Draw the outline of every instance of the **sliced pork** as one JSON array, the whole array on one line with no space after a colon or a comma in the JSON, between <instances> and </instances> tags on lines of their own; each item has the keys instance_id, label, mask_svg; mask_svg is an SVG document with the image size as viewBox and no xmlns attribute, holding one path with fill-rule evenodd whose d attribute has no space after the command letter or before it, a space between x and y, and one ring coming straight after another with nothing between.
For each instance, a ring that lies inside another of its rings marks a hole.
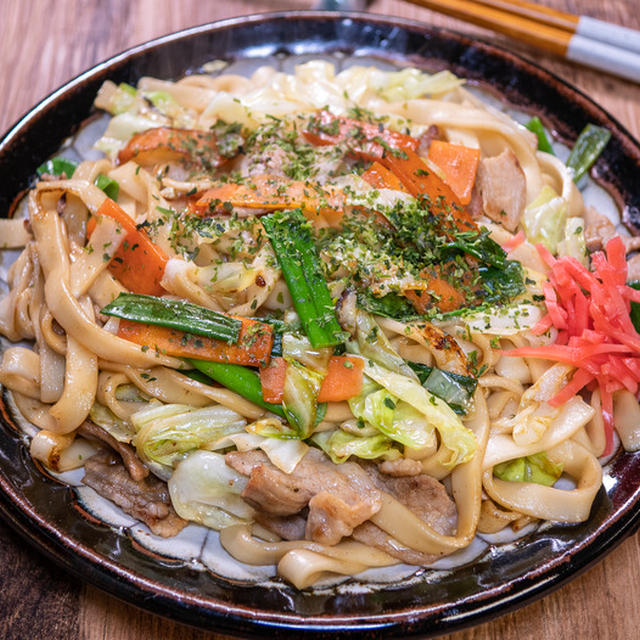
<instances>
[{"instance_id":1,"label":"sliced pork","mask_svg":"<svg viewBox=\"0 0 640 640\"><path fill-rule=\"evenodd\" d=\"M481 160L478 170L477 180L478 188L482 196L482 205L484 212L489 218L502 225L511 232L515 231L523 214L526 202L526 180L525 175L515 155L512 150L507 149L497 156Z\"/></svg>"},{"instance_id":2,"label":"sliced pork","mask_svg":"<svg viewBox=\"0 0 640 640\"><path fill-rule=\"evenodd\" d=\"M106 444L118 454L132 479L136 481L140 481L149 475L149 470L140 460L131 446L125 443L117 441L114 437L101 427L90 421L86 421L79 427L79 434Z\"/></svg>"},{"instance_id":3,"label":"sliced pork","mask_svg":"<svg viewBox=\"0 0 640 640\"><path fill-rule=\"evenodd\" d=\"M457 515L455 505L440 482L425 474L408 477L392 477L381 473L372 465L368 465L367 470L378 489L389 493L421 519L443 535L451 535L455 533ZM363 543L380 549L406 563L421 565L434 561L438 556L426 554L406 547L371 522L365 522L353 531L353 538Z\"/></svg>"},{"instance_id":4,"label":"sliced pork","mask_svg":"<svg viewBox=\"0 0 640 640\"><path fill-rule=\"evenodd\" d=\"M284 473L271 464L265 454L259 451L227 453L226 463L240 473L249 477L249 481L241 496L256 509L275 516L287 516L296 514L308 506L309 511L305 529L305 538L329 545L337 544L344 536L349 536L354 528L368 519L380 509L381 503L380 492L366 474L358 473L353 467L358 465L345 465L342 471L354 471L348 478L321 452L311 448L291 474Z\"/></svg>"},{"instance_id":5,"label":"sliced pork","mask_svg":"<svg viewBox=\"0 0 640 640\"><path fill-rule=\"evenodd\" d=\"M145 523L156 536L171 537L177 535L188 523L178 516L171 505L168 489L166 484L153 476L140 480L133 480L123 465L114 454L105 450L89 458L85 464L85 475L82 482L92 488L102 496L113 502L128 514Z\"/></svg>"}]
</instances>

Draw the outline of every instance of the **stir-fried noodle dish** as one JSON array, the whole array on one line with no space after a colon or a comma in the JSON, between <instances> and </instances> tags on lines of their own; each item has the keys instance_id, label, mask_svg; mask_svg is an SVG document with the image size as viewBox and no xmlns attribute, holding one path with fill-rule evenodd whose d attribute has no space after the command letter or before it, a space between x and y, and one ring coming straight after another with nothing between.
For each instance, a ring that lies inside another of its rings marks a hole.
<instances>
[{"instance_id":1,"label":"stir-fried noodle dish","mask_svg":"<svg viewBox=\"0 0 640 640\"><path fill-rule=\"evenodd\" d=\"M640 292L631 285L640 266L632 253L640 244L583 202L579 186L611 134L589 124L564 162L556 155L538 118L523 125L486 103L448 71L430 75L411 68L395 72L355 66L337 74L329 63L313 60L288 75L263 66L251 77L190 75L174 83L144 76L136 87L105 81L94 104L112 116L96 146L104 159L75 163L60 155L41 166L27 197L26 218L0 220L3 249L24 248L9 270L9 290L0 302L0 332L6 337L0 379L15 410L38 429L29 440L31 456L54 473L84 467L84 484L148 526L155 536L174 537L191 521L219 531L223 549L243 564L277 566L277 574L301 589L330 574L353 575L366 569L399 564L426 566L471 544L475 536L550 522L585 522L602 481L602 463L619 447L639 449Z\"/></svg>"}]
</instances>

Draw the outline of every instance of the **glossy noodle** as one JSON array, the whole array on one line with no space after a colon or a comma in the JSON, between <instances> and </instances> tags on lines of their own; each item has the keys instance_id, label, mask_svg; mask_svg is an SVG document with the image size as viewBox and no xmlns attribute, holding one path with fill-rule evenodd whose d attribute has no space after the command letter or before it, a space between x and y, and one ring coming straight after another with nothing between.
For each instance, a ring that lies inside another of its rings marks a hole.
<instances>
[{"instance_id":1,"label":"glossy noodle","mask_svg":"<svg viewBox=\"0 0 640 640\"><path fill-rule=\"evenodd\" d=\"M219 530L222 547L241 563L276 566L278 575L303 589L331 575L350 575L403 562L422 566L467 547L477 535L547 521L584 522L602 483L601 455L612 453L614 425L624 449L640 448L638 338L627 319L619 318L626 333L605 332L602 318L588 316L615 260L618 245L586 247L587 212L571 166L537 148L536 135L469 91L449 71L431 75L412 69L391 73L357 66L337 74L330 64L313 60L288 75L263 66L252 77L192 75L174 82L142 77L136 87L105 82L95 102L112 117L97 147L105 158L62 170L51 160L28 194L27 219L0 220L4 249L23 248L9 271L8 291L0 302L0 331L9 342L30 341L4 348L0 377L22 415L38 429L31 441L30 454L56 472L85 466L85 483L148 525L156 535L174 536L190 521ZM165 500L153 513L122 498L165 486ZM636 296L623 279L617 285L627 316ZM574 306L575 321L566 313L569 291L576 306L588 290L592 307ZM566 289L569 277L581 278L581 288Z\"/></svg>"}]
</instances>

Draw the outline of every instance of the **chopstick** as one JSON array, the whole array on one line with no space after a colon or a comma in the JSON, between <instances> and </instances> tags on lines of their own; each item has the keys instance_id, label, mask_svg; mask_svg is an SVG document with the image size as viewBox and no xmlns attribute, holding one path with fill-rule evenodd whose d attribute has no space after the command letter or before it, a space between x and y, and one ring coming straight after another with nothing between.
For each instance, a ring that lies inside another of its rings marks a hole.
<instances>
[{"instance_id":1,"label":"chopstick","mask_svg":"<svg viewBox=\"0 0 640 640\"><path fill-rule=\"evenodd\" d=\"M588 38L640 53L640 31L624 27L588 16L573 14L525 0L476 0L478 3L540 22L548 25L557 27Z\"/></svg>"},{"instance_id":2,"label":"chopstick","mask_svg":"<svg viewBox=\"0 0 640 640\"><path fill-rule=\"evenodd\" d=\"M545 49L572 61L611 73L640 83L640 32L590 18L578 17L521 0L408 0L413 3L427 8L504 34L526 43Z\"/></svg>"}]
</instances>

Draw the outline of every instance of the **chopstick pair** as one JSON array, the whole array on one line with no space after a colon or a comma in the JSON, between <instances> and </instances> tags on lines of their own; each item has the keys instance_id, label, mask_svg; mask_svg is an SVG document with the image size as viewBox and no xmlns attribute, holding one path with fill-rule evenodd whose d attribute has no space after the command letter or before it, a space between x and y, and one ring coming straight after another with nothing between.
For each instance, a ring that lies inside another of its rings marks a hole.
<instances>
[{"instance_id":1,"label":"chopstick pair","mask_svg":"<svg viewBox=\"0 0 640 640\"><path fill-rule=\"evenodd\" d=\"M640 82L640 31L634 30L585 16L577 16L523 0L408 0L413 3L427 8L507 35L519 40L550 51L567 59L587 66L605 71L636 82Z\"/></svg>"}]
</instances>

